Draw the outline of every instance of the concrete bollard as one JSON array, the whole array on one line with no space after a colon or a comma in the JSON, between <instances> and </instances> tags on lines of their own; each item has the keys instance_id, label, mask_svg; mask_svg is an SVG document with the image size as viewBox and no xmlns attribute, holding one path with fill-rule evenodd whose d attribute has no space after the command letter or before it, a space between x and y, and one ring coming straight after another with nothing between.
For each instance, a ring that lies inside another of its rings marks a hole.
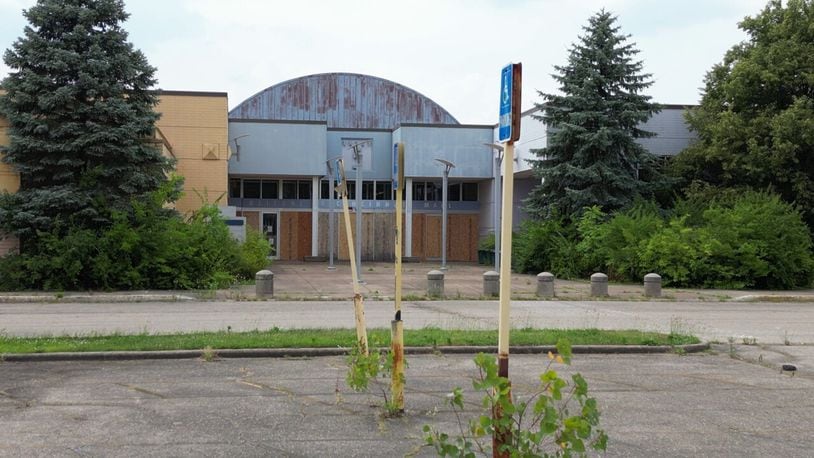
<instances>
[{"instance_id":1,"label":"concrete bollard","mask_svg":"<svg viewBox=\"0 0 814 458\"><path fill-rule=\"evenodd\" d=\"M500 276L499 272L492 271L488 271L483 274L483 295L487 297L494 296L499 296Z\"/></svg>"},{"instance_id":2,"label":"concrete bollard","mask_svg":"<svg viewBox=\"0 0 814 458\"><path fill-rule=\"evenodd\" d=\"M595 273L591 275L591 297L604 297L608 296L608 278L606 274L602 273Z\"/></svg>"},{"instance_id":3,"label":"concrete bollard","mask_svg":"<svg viewBox=\"0 0 814 458\"><path fill-rule=\"evenodd\" d=\"M648 297L661 297L661 284L662 280L659 274L653 273L649 273L644 276L644 295Z\"/></svg>"},{"instance_id":4,"label":"concrete bollard","mask_svg":"<svg viewBox=\"0 0 814 458\"><path fill-rule=\"evenodd\" d=\"M536 292L537 296L547 298L551 298L555 296L554 286L554 282L555 278L553 274L548 272L543 272L537 275L537 288Z\"/></svg>"},{"instance_id":5,"label":"concrete bollard","mask_svg":"<svg viewBox=\"0 0 814 458\"><path fill-rule=\"evenodd\" d=\"M266 270L262 270L257 272L255 277L256 283L256 297L261 298L268 296L273 297L274 291L274 276L273 272Z\"/></svg>"},{"instance_id":6,"label":"concrete bollard","mask_svg":"<svg viewBox=\"0 0 814 458\"><path fill-rule=\"evenodd\" d=\"M444 293L444 272L437 270L433 270L427 273L427 293L429 297L443 297Z\"/></svg>"}]
</instances>

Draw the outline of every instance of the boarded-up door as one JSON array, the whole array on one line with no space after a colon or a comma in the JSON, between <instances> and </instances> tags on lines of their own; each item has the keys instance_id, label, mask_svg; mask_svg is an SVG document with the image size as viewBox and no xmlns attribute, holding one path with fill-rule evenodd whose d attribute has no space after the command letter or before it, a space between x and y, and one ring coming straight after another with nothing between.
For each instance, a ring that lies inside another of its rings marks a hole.
<instances>
[{"instance_id":1,"label":"boarded-up door","mask_svg":"<svg viewBox=\"0 0 814 458\"><path fill-rule=\"evenodd\" d=\"M302 260L311 254L311 212L280 212L279 242L278 247L279 259L284 260Z\"/></svg>"}]
</instances>

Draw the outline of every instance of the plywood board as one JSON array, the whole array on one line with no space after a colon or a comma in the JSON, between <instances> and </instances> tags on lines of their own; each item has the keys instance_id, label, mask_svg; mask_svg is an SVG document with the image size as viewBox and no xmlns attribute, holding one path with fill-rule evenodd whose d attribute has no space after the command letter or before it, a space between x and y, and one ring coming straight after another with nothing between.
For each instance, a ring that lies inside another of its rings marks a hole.
<instances>
[{"instance_id":1,"label":"plywood board","mask_svg":"<svg viewBox=\"0 0 814 458\"><path fill-rule=\"evenodd\" d=\"M424 258L441 258L441 216L426 214L424 220Z\"/></svg>"},{"instance_id":2,"label":"plywood board","mask_svg":"<svg viewBox=\"0 0 814 458\"><path fill-rule=\"evenodd\" d=\"M236 212L236 216L242 216L246 218L246 226L254 229L258 231L261 229L260 224L260 219L259 212L250 212L244 211L242 212Z\"/></svg>"},{"instance_id":3,"label":"plywood board","mask_svg":"<svg viewBox=\"0 0 814 458\"><path fill-rule=\"evenodd\" d=\"M413 214L412 217L413 221L412 228L412 256L424 260L424 214Z\"/></svg>"},{"instance_id":4,"label":"plywood board","mask_svg":"<svg viewBox=\"0 0 814 458\"><path fill-rule=\"evenodd\" d=\"M311 212L297 212L297 240L294 260L304 260L305 257L311 255L312 238L312 216Z\"/></svg>"},{"instance_id":5,"label":"plywood board","mask_svg":"<svg viewBox=\"0 0 814 458\"><path fill-rule=\"evenodd\" d=\"M459 214L451 214L448 221L447 252L447 258L449 261L462 262L472 262L477 261L477 243L478 225L477 215Z\"/></svg>"}]
</instances>

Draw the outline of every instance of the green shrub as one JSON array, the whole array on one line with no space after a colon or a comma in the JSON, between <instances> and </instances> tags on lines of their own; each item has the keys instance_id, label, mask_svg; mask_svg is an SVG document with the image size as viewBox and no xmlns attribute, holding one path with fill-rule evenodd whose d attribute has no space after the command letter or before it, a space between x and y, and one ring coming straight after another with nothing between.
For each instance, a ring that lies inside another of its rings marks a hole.
<instances>
[{"instance_id":1,"label":"green shrub","mask_svg":"<svg viewBox=\"0 0 814 458\"><path fill-rule=\"evenodd\" d=\"M563 278L579 275L579 261L576 250L576 230L572 225L568 225L559 219L551 219L542 221L526 221L521 226L520 232L513 237L512 252L512 263L515 271L526 273L538 273L544 271L550 271Z\"/></svg>"},{"instance_id":2,"label":"green shrub","mask_svg":"<svg viewBox=\"0 0 814 458\"><path fill-rule=\"evenodd\" d=\"M694 285L699 279L697 273L699 264L703 258L698 230L685 226L685 218L674 218L663 228L643 243L641 254L641 263L646 269L660 274L665 285L682 286Z\"/></svg>"},{"instance_id":3,"label":"green shrub","mask_svg":"<svg viewBox=\"0 0 814 458\"><path fill-rule=\"evenodd\" d=\"M267 238L259 231L252 228L247 228L246 237L244 243L240 246L241 258L241 262L238 273L246 278L253 278L255 273L268 267L270 263L269 255L273 254Z\"/></svg>"},{"instance_id":4,"label":"green shrub","mask_svg":"<svg viewBox=\"0 0 814 458\"><path fill-rule=\"evenodd\" d=\"M727 197L708 203L699 220L697 216L673 217L667 226L653 235L645 244L641 255L643 266L662 275L666 284L681 286L697 286L723 288L784 288L805 287L811 284L814 269L809 232L798 211L771 193L746 192L737 197ZM689 220L695 220L697 225L690 224Z\"/></svg>"},{"instance_id":5,"label":"green shrub","mask_svg":"<svg viewBox=\"0 0 814 458\"><path fill-rule=\"evenodd\" d=\"M478 244L478 250L486 250L490 251L495 249L495 233L490 233L485 237L480 240Z\"/></svg>"},{"instance_id":6,"label":"green shrub","mask_svg":"<svg viewBox=\"0 0 814 458\"><path fill-rule=\"evenodd\" d=\"M783 289L811 286L814 273L811 236L798 211L774 194L749 191L721 194L716 198L710 189L704 189L677 203L667 222L653 203L640 203L629 209L608 216L597 207L586 209L576 225L568 225L557 219L523 223L513 246L514 269L521 272L553 271L561 278L576 277L583 278L592 272L603 271L616 280L639 282L647 272L657 272L663 277L665 285L698 287Z\"/></svg>"},{"instance_id":7,"label":"green shrub","mask_svg":"<svg viewBox=\"0 0 814 458\"><path fill-rule=\"evenodd\" d=\"M654 203L640 203L629 209L617 213L599 228L597 253L603 258L608 276L615 280L638 281L649 271L642 262L641 257L648 239L665 225Z\"/></svg>"},{"instance_id":8,"label":"green shrub","mask_svg":"<svg viewBox=\"0 0 814 458\"><path fill-rule=\"evenodd\" d=\"M98 229L78 228L67 222L60 222L48 232L42 232L24 242L25 252L0 258L0 290L76 290L99 289L103 290L162 289L203 289L220 288L230 285L239 275L250 276L267 265L268 243L260 234L249 232L246 244L241 246L231 235L216 206L208 203L185 220L177 214L163 207L168 197L163 188L147 202L134 202L129 210L111 212L111 225Z\"/></svg>"},{"instance_id":9,"label":"green shrub","mask_svg":"<svg viewBox=\"0 0 814 458\"><path fill-rule=\"evenodd\" d=\"M784 289L811 285L814 267L811 251L812 244L810 234L798 210L781 200L777 195L758 192L746 192L731 203L714 203L704 213L704 227L711 239L717 241L708 254L711 262L724 275L730 275L733 284L759 288Z\"/></svg>"}]
</instances>

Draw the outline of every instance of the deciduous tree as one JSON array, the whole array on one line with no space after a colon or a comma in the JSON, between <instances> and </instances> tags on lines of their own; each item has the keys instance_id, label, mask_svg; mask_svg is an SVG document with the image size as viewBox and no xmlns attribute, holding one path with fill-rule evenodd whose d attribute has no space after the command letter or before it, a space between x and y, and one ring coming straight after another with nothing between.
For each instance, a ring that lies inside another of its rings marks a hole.
<instances>
[{"instance_id":1,"label":"deciduous tree","mask_svg":"<svg viewBox=\"0 0 814 458\"><path fill-rule=\"evenodd\" d=\"M759 15L745 18L738 26L748 34L748 39L732 47L720 62L707 73L701 106L689 112L687 119L691 127L698 135L700 141L677 156L673 171L688 184L693 183L721 188L771 189L779 193L785 201L795 203L801 208L810 227L814 227L814 25L814 3L810 0L771 0Z\"/></svg>"}]
</instances>

